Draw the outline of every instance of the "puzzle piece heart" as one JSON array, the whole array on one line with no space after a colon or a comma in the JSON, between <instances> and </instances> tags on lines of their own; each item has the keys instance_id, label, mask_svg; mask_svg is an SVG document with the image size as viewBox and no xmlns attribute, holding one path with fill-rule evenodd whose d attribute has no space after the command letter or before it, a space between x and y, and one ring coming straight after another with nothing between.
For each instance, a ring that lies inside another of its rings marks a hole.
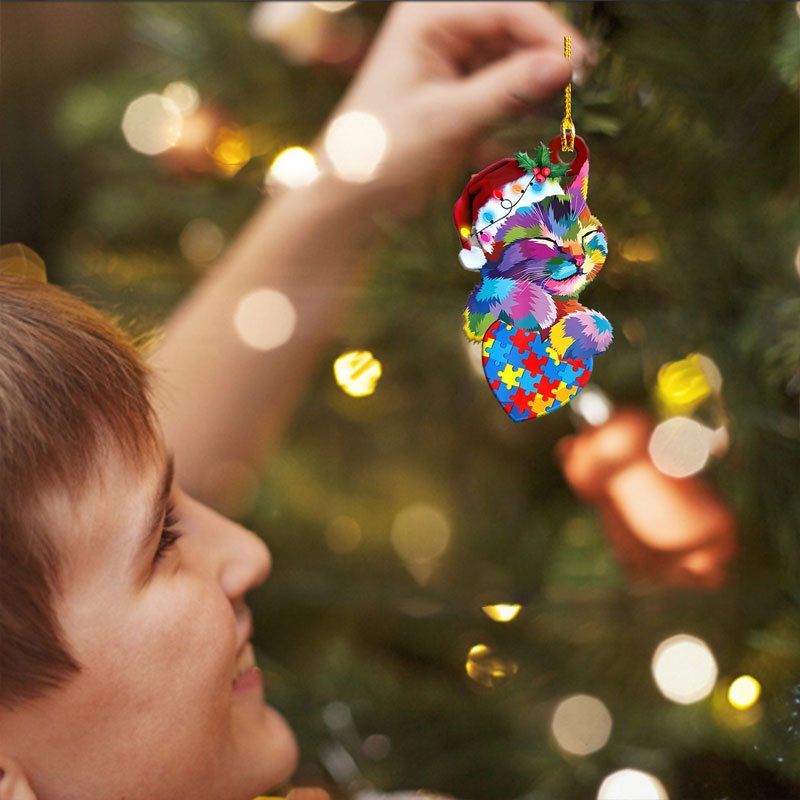
<instances>
[{"instance_id":1,"label":"puzzle piece heart","mask_svg":"<svg viewBox=\"0 0 800 800\"><path fill-rule=\"evenodd\" d=\"M520 422L550 413L569 402L582 390L590 378L593 359L560 359L542 338L538 331L530 331L498 320L493 323L483 336L482 357L484 372L490 388L501 406L513 421Z\"/></svg>"}]
</instances>

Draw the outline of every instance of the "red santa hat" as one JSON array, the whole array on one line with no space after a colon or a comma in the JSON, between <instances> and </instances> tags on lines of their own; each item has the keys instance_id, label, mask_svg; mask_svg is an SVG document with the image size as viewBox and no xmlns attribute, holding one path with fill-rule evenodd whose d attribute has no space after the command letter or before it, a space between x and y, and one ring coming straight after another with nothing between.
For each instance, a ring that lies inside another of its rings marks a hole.
<instances>
[{"instance_id":1,"label":"red santa hat","mask_svg":"<svg viewBox=\"0 0 800 800\"><path fill-rule=\"evenodd\" d=\"M563 164L559 159L560 137L556 135L548 145L541 144L534 159L529 158L526 153L517 153L514 158L506 158L498 161L472 176L454 207L454 220L462 245L459 260L464 268L470 270L480 270L487 260L487 254L482 246L472 247L471 236L475 231L476 220L481 208L493 197L503 196L497 194L507 184L521 179L530 174L529 168L538 173L536 166L549 166L543 175L568 178L570 187L577 177L585 199L588 174L588 148L581 137L575 136L576 157L570 166ZM489 258L497 257L502 245L495 244L488 254Z\"/></svg>"},{"instance_id":2,"label":"red santa hat","mask_svg":"<svg viewBox=\"0 0 800 800\"><path fill-rule=\"evenodd\" d=\"M472 176L454 207L454 220L461 239L462 247L469 248L469 239L474 227L475 218L483 205L492 197L492 193L512 181L517 180L526 175L526 171L521 167L516 158L505 158L485 168Z\"/></svg>"}]
</instances>

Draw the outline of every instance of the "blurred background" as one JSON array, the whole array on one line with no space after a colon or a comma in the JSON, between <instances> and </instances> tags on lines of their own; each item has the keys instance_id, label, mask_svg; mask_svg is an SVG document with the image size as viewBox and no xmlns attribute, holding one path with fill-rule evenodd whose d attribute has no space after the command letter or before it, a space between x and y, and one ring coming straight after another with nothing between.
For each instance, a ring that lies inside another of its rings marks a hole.
<instances>
[{"instance_id":1,"label":"blurred background","mask_svg":"<svg viewBox=\"0 0 800 800\"><path fill-rule=\"evenodd\" d=\"M467 165L414 221L389 226L386 249L359 304L332 341L277 454L260 470L241 464L214 465L216 484L231 487L220 507L264 536L275 554L274 576L252 599L267 696L292 722L303 749L296 781L338 791L424 789L469 800L779 800L800 797L800 256L798 230L798 16L795 3L583 3L552 4L602 47L599 65L573 93L573 119L592 151L591 209L608 231L610 251L601 277L582 298L613 321L616 342L595 364L593 381L566 411L515 426L486 388L476 351L463 338L461 312L474 279L460 268L451 207L480 161ZM2 4L2 243L21 242L45 261L48 277L109 312L134 336L149 335L220 254L249 215L276 186L314 179L307 148L351 78L388 6L383 3L14 3ZM491 135L511 155L556 135L564 107L559 99Z\"/></svg>"}]
</instances>

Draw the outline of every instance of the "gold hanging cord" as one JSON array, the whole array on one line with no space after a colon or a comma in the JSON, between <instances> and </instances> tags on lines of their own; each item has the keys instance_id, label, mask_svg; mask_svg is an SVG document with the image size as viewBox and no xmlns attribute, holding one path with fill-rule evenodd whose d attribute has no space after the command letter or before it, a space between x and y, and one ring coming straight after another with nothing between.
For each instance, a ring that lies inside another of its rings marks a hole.
<instances>
[{"instance_id":1,"label":"gold hanging cord","mask_svg":"<svg viewBox=\"0 0 800 800\"><path fill-rule=\"evenodd\" d=\"M571 115L571 81L565 88L565 113L561 125L561 149L565 152L570 152L574 151L575 130L574 124ZM570 36L564 36L564 55L569 60L571 56L571 40Z\"/></svg>"}]
</instances>

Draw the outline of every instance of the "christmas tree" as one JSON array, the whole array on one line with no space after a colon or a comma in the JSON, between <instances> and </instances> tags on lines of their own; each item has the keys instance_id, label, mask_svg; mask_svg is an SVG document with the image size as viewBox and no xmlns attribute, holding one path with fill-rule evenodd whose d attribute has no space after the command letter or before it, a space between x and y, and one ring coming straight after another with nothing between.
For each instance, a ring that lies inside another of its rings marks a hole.
<instances>
[{"instance_id":1,"label":"christmas tree","mask_svg":"<svg viewBox=\"0 0 800 800\"><path fill-rule=\"evenodd\" d=\"M351 793L370 785L381 791L422 788L468 800L613 800L618 797L766 800L800 797L800 315L797 186L798 21L794 3L554 3L580 30L601 43L600 60L583 85L573 85L573 120L592 150L591 207L609 234L608 263L586 296L615 326L615 343L598 362L584 404L516 426L487 391L474 348L463 338L461 313L475 277L460 270L451 210L476 162L439 187L420 216L388 227L383 255L356 307L336 334L275 455L263 468L226 476L241 492L223 509L263 535L275 555L275 573L251 601L269 701L290 719L302 745L297 780ZM49 75L12 36L36 19L31 3L4 7L3 242L22 241L44 257L50 278L109 310L137 337L156 329L262 200L265 173L287 147L308 147L343 91L387 7L362 2L337 12L302 3L280 20L261 3L98 3L105 38L91 61L64 62ZM614 493L610 471L595 497L570 470L570 447L585 446L580 463L604 463L596 439L623 406L637 410L619 430L659 425L625 466L641 462L670 487L637 518L630 492ZM185 121L183 146L137 150L119 131L134 99L159 92ZM681 504L699 519L691 481L714 508L731 515L716 540L687 539L677 557L647 538L648 524ZM491 132L510 155L534 150L558 132L563 97ZM698 467L664 468L652 439L660 429L671 442L689 429L707 443ZM364 388L353 381L380 366L380 379ZM80 6L66 2L59 13L73 22ZM372 355L336 362L354 349Z\"/></svg>"}]
</instances>

